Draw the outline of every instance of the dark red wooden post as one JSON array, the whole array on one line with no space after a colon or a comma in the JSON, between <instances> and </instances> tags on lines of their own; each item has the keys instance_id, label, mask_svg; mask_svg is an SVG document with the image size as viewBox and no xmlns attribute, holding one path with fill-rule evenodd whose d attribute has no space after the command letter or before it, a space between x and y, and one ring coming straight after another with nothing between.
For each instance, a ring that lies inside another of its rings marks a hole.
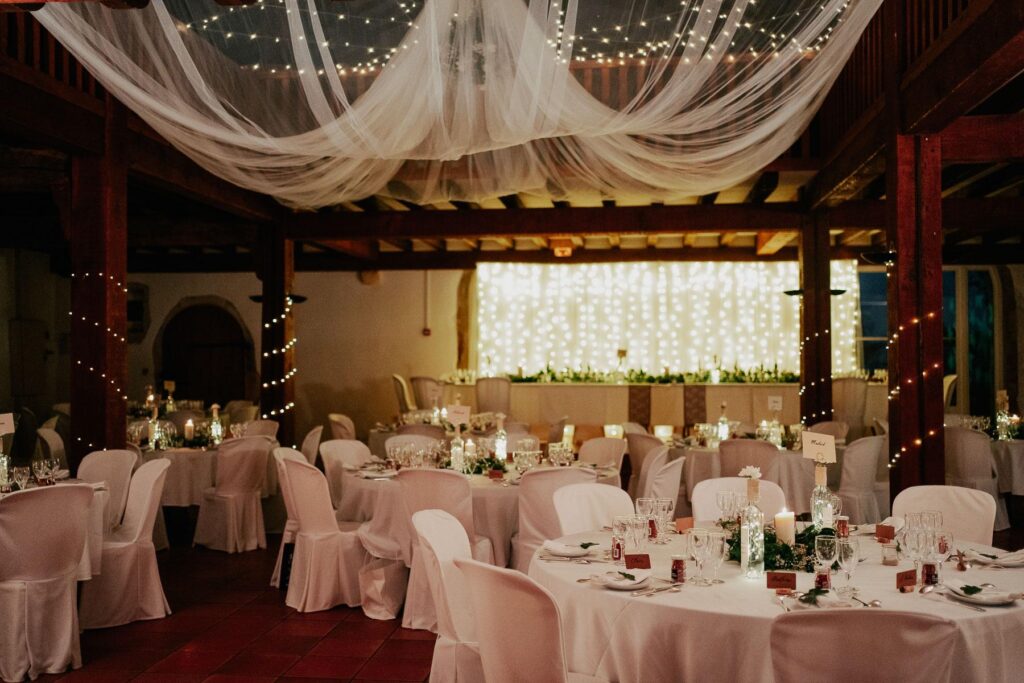
<instances>
[{"instance_id":1,"label":"dark red wooden post","mask_svg":"<svg viewBox=\"0 0 1024 683\"><path fill-rule=\"evenodd\" d=\"M802 296L800 333L801 345L801 419L808 425L832 418L831 349L830 242L828 227L822 216L814 216L806 223L801 232L799 254Z\"/></svg>"},{"instance_id":2,"label":"dark red wooden post","mask_svg":"<svg viewBox=\"0 0 1024 683\"><path fill-rule=\"evenodd\" d=\"M105 448L123 448L126 440L126 405L127 361L126 357L127 219L127 189L125 155L126 111L122 105L107 95L103 150L101 155L73 157L70 244L72 270L71 293L71 443L68 450L70 468L75 471L82 457L90 451Z\"/></svg>"},{"instance_id":3,"label":"dark red wooden post","mask_svg":"<svg viewBox=\"0 0 1024 683\"><path fill-rule=\"evenodd\" d=\"M293 317L289 312L291 305L287 297L292 293L294 270L294 242L284 237L284 231L280 223L274 223L264 228L261 234L260 255L262 294L261 396L260 417L280 422L278 440L283 445L294 446L294 374L295 338Z\"/></svg>"}]
</instances>

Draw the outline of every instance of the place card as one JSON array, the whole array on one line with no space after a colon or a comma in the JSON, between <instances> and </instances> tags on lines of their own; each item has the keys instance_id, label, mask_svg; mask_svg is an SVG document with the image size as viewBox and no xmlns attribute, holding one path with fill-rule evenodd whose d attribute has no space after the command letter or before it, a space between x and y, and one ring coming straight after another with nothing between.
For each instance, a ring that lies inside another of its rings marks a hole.
<instances>
[{"instance_id":1,"label":"place card","mask_svg":"<svg viewBox=\"0 0 1024 683\"><path fill-rule=\"evenodd\" d=\"M0 436L7 434L14 433L15 431L14 418L12 413L0 414Z\"/></svg>"},{"instance_id":2,"label":"place card","mask_svg":"<svg viewBox=\"0 0 1024 683\"><path fill-rule=\"evenodd\" d=\"M916 587L917 581L917 573L916 569L910 569L910 570L896 573L896 588L902 592L911 592L904 589L908 588L912 591Z\"/></svg>"},{"instance_id":3,"label":"place card","mask_svg":"<svg viewBox=\"0 0 1024 683\"><path fill-rule=\"evenodd\" d=\"M171 393L175 392L176 386L176 382L172 380L165 380L163 383L163 389Z\"/></svg>"},{"instance_id":4,"label":"place card","mask_svg":"<svg viewBox=\"0 0 1024 683\"><path fill-rule=\"evenodd\" d=\"M626 554L624 556L626 569L651 569L651 560L649 554Z\"/></svg>"},{"instance_id":5,"label":"place card","mask_svg":"<svg viewBox=\"0 0 1024 683\"><path fill-rule=\"evenodd\" d=\"M818 463L824 463L828 464L837 462L834 436L825 434L820 434L811 432L804 430L801 435L802 441L803 458L811 459Z\"/></svg>"},{"instance_id":6,"label":"place card","mask_svg":"<svg viewBox=\"0 0 1024 683\"><path fill-rule=\"evenodd\" d=\"M772 589L785 589L796 590L796 575L794 572L778 571L770 571L766 573L767 588Z\"/></svg>"},{"instance_id":7,"label":"place card","mask_svg":"<svg viewBox=\"0 0 1024 683\"><path fill-rule=\"evenodd\" d=\"M895 533L896 531L894 526L881 524L877 524L875 534L876 540L880 542L887 542L892 541L895 537Z\"/></svg>"},{"instance_id":8,"label":"place card","mask_svg":"<svg viewBox=\"0 0 1024 683\"><path fill-rule=\"evenodd\" d=\"M448 421L453 425L457 426L462 425L469 425L471 412L470 406L462 405L450 405L446 407Z\"/></svg>"},{"instance_id":9,"label":"place card","mask_svg":"<svg viewBox=\"0 0 1024 683\"><path fill-rule=\"evenodd\" d=\"M675 526L677 532L681 533L690 529L694 528L694 517L684 517L675 519Z\"/></svg>"},{"instance_id":10,"label":"place card","mask_svg":"<svg viewBox=\"0 0 1024 683\"><path fill-rule=\"evenodd\" d=\"M774 395L768 397L768 410L775 412L781 412L783 409L783 400L782 396Z\"/></svg>"}]
</instances>

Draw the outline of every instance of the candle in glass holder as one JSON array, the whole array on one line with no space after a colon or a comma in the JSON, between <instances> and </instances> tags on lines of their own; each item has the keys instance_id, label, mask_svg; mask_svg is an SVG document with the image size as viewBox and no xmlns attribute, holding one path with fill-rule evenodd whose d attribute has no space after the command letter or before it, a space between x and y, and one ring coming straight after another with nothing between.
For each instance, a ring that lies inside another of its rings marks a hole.
<instances>
[{"instance_id":1,"label":"candle in glass holder","mask_svg":"<svg viewBox=\"0 0 1024 683\"><path fill-rule=\"evenodd\" d=\"M790 545L795 545L795 514L791 511L784 510L775 515L774 520L777 539L781 542Z\"/></svg>"},{"instance_id":2,"label":"candle in glass holder","mask_svg":"<svg viewBox=\"0 0 1024 683\"><path fill-rule=\"evenodd\" d=\"M194 439L194 424L192 419L188 419L184 426L184 438L186 441L190 441Z\"/></svg>"},{"instance_id":3,"label":"candle in glass holder","mask_svg":"<svg viewBox=\"0 0 1024 683\"><path fill-rule=\"evenodd\" d=\"M465 448L465 456L471 458L475 458L477 454L477 446L471 439L467 441Z\"/></svg>"}]
</instances>

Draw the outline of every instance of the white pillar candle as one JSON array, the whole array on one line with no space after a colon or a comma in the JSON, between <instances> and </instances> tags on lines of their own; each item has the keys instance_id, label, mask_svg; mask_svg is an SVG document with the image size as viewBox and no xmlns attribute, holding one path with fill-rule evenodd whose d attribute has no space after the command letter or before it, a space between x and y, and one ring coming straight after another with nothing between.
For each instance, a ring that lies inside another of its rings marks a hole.
<instances>
[{"instance_id":1,"label":"white pillar candle","mask_svg":"<svg viewBox=\"0 0 1024 683\"><path fill-rule=\"evenodd\" d=\"M791 545L795 544L795 517L794 512L785 510L785 509L774 516L776 535L779 541Z\"/></svg>"},{"instance_id":2,"label":"white pillar candle","mask_svg":"<svg viewBox=\"0 0 1024 683\"><path fill-rule=\"evenodd\" d=\"M471 439L466 442L465 455L471 458L475 458L477 453L477 446Z\"/></svg>"},{"instance_id":3,"label":"white pillar candle","mask_svg":"<svg viewBox=\"0 0 1024 683\"><path fill-rule=\"evenodd\" d=\"M188 419L184 426L184 438L186 441L190 441L194 439L194 424L192 419Z\"/></svg>"}]
</instances>

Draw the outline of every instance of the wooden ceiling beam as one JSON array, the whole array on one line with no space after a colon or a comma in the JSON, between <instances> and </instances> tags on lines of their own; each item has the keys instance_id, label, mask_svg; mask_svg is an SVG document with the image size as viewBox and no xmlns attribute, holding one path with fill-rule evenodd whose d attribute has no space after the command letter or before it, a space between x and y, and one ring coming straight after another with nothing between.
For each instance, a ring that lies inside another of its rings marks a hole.
<instances>
[{"instance_id":1,"label":"wooden ceiling beam","mask_svg":"<svg viewBox=\"0 0 1024 683\"><path fill-rule=\"evenodd\" d=\"M758 256L767 256L777 253L785 247L794 239L801 234L797 231L784 231L768 232L762 231L757 234L756 252Z\"/></svg>"},{"instance_id":2,"label":"wooden ceiling beam","mask_svg":"<svg viewBox=\"0 0 1024 683\"><path fill-rule=\"evenodd\" d=\"M1006 115L993 115L962 117L948 126L941 134L942 156L944 163L978 164L983 163L1024 161L1024 112Z\"/></svg>"},{"instance_id":3,"label":"wooden ceiling beam","mask_svg":"<svg viewBox=\"0 0 1024 683\"><path fill-rule=\"evenodd\" d=\"M338 253L345 254L366 261L374 261L378 258L379 250L377 243L370 241L336 240L324 240L316 243Z\"/></svg>"},{"instance_id":4,"label":"wooden ceiling beam","mask_svg":"<svg viewBox=\"0 0 1024 683\"><path fill-rule=\"evenodd\" d=\"M763 204L768 198L777 188L779 184L779 173L775 171L767 171L761 173L757 180L748 192L745 202L752 204Z\"/></svg>"}]
</instances>

